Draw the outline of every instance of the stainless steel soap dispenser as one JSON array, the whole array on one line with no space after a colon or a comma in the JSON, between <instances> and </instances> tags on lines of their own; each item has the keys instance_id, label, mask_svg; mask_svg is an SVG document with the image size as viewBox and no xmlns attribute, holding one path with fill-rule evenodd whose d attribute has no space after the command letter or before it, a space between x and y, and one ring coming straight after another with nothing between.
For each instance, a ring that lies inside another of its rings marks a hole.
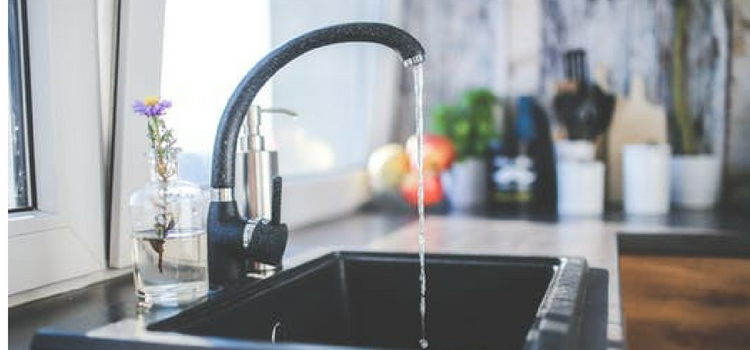
<instances>
[{"instance_id":1,"label":"stainless steel soap dispenser","mask_svg":"<svg viewBox=\"0 0 750 350\"><path fill-rule=\"evenodd\" d=\"M277 151L268 149L261 131L262 115L271 113L296 116L295 112L282 108L272 108L264 109L259 106L251 106L238 138L236 173L236 186L235 190L236 200L241 214L251 219L271 219L273 178L279 174Z\"/></svg>"},{"instance_id":2,"label":"stainless steel soap dispenser","mask_svg":"<svg viewBox=\"0 0 750 350\"><path fill-rule=\"evenodd\" d=\"M274 113L296 116L296 113L288 109L278 108L263 109L259 106L251 106L248 111L248 115L241 129L237 144L235 197L240 213L251 220L272 220L272 215L274 178L279 175L278 158L277 151L268 149L261 131L262 115ZM270 277L282 267L264 264L256 261L247 260L247 277L263 278Z\"/></svg>"}]
</instances>

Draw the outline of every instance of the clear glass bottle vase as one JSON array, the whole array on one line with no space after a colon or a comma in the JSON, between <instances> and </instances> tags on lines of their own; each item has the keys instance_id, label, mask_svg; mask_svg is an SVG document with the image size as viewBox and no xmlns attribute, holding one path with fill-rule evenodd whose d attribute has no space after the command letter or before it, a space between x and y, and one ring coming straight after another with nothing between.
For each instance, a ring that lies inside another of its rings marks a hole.
<instances>
[{"instance_id":1,"label":"clear glass bottle vase","mask_svg":"<svg viewBox=\"0 0 750 350\"><path fill-rule=\"evenodd\" d=\"M144 186L132 194L129 202L133 231L133 251L135 288L139 306L143 308L149 308L154 305L165 306L179 306L194 302L207 294L208 285L206 219L208 199L204 192L197 184L178 179L178 170L177 157L179 148L160 152L152 149L147 155L150 180Z\"/></svg>"}]
</instances>

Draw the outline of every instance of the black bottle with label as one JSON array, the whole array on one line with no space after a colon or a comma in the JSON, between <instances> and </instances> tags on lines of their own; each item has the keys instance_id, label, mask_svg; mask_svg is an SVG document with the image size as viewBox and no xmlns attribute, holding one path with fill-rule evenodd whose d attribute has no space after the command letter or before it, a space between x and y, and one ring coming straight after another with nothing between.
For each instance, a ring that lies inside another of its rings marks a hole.
<instances>
[{"instance_id":1,"label":"black bottle with label","mask_svg":"<svg viewBox=\"0 0 750 350\"><path fill-rule=\"evenodd\" d=\"M504 119L502 136L490 144L486 159L487 164L488 206L492 212L505 213L534 212L532 213L554 212L556 200L555 175L552 153L552 143L547 120L543 110L532 97L524 96L517 100L515 112Z\"/></svg>"}]
</instances>

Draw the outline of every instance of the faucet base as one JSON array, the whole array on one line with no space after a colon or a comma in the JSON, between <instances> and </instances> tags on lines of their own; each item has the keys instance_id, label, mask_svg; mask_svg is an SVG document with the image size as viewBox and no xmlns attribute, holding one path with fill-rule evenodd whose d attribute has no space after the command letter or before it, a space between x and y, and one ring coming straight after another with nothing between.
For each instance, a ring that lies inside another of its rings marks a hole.
<instances>
[{"instance_id":1,"label":"faucet base","mask_svg":"<svg viewBox=\"0 0 750 350\"><path fill-rule=\"evenodd\" d=\"M245 222L239 214L236 202L211 202L209 207L208 224L208 251L209 283L213 286L225 286L239 280L244 277L246 269L243 253L243 244L242 239Z\"/></svg>"}]
</instances>

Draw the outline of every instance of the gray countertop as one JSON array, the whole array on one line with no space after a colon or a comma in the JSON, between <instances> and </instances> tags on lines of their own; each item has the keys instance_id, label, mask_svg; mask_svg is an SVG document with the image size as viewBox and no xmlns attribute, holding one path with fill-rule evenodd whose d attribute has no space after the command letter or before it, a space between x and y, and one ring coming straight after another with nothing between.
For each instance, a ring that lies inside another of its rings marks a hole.
<instances>
[{"instance_id":1,"label":"gray countertop","mask_svg":"<svg viewBox=\"0 0 750 350\"><path fill-rule=\"evenodd\" d=\"M573 256L586 258L590 266L607 270L609 274L607 339L609 344L624 344L624 323L621 305L618 268L618 239L631 250L637 252L680 252L679 247L689 254L702 253L701 246L708 250L711 255L750 255L750 244L744 220L739 220L730 227L722 226L727 220L699 220L650 219L628 220L621 218L562 220L555 218L490 218L485 214L429 215L426 224L427 252L528 256ZM416 218L412 215L361 212L343 218L293 231L291 235L284 266L291 267L332 251L341 250L417 252L418 248ZM37 328L69 319L83 316L92 327L101 327L112 321L132 317L135 313L135 301L129 276L93 285L85 289L15 307L9 310L9 349L27 349L32 335Z\"/></svg>"}]
</instances>

